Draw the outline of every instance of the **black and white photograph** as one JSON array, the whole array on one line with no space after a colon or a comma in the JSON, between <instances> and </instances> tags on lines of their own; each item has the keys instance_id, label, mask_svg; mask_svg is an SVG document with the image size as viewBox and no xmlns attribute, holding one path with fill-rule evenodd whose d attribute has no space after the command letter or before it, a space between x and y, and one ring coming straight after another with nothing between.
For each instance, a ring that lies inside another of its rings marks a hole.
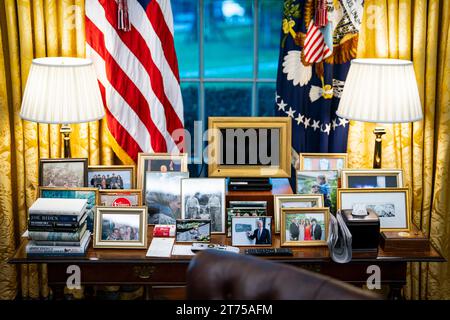
<instances>
[{"instance_id":1,"label":"black and white photograph","mask_svg":"<svg viewBox=\"0 0 450 320\"><path fill-rule=\"evenodd\" d=\"M263 216L259 217L232 217L232 246L272 246L272 231L271 227L272 223L272 217L267 216Z\"/></svg>"},{"instance_id":2,"label":"black and white photograph","mask_svg":"<svg viewBox=\"0 0 450 320\"><path fill-rule=\"evenodd\" d=\"M189 243L196 242L211 242L211 220L191 219L176 219L176 242L185 242Z\"/></svg>"},{"instance_id":3,"label":"black and white photograph","mask_svg":"<svg viewBox=\"0 0 450 320\"><path fill-rule=\"evenodd\" d=\"M342 188L394 188L403 187L403 171L400 169L375 169L371 170L342 170Z\"/></svg>"},{"instance_id":4,"label":"black and white photograph","mask_svg":"<svg viewBox=\"0 0 450 320\"><path fill-rule=\"evenodd\" d=\"M134 188L134 166L117 165L119 166L89 166L88 171L88 178L89 186L97 188L101 190L128 189Z\"/></svg>"},{"instance_id":5,"label":"black and white photograph","mask_svg":"<svg viewBox=\"0 0 450 320\"><path fill-rule=\"evenodd\" d=\"M78 159L74 158L69 158L65 159L39 159L39 185L43 187L55 187L76 188L87 187L87 159L82 158Z\"/></svg>"},{"instance_id":6,"label":"black and white photograph","mask_svg":"<svg viewBox=\"0 0 450 320\"><path fill-rule=\"evenodd\" d=\"M144 200L145 204L148 208L148 224L154 224L175 225L177 219L181 219L181 183L182 179L189 178L189 172L169 172L165 173L159 172L145 172L144 195Z\"/></svg>"},{"instance_id":7,"label":"black and white photograph","mask_svg":"<svg viewBox=\"0 0 450 320\"><path fill-rule=\"evenodd\" d=\"M370 204L366 205L366 208L369 209L373 210L380 218L394 218L395 216L395 204L393 203L379 203L377 204Z\"/></svg>"},{"instance_id":8,"label":"black and white photograph","mask_svg":"<svg viewBox=\"0 0 450 320\"><path fill-rule=\"evenodd\" d=\"M225 233L225 179L219 178L195 178L193 179L183 179L181 183L182 207L182 219L211 219L211 233Z\"/></svg>"}]
</instances>

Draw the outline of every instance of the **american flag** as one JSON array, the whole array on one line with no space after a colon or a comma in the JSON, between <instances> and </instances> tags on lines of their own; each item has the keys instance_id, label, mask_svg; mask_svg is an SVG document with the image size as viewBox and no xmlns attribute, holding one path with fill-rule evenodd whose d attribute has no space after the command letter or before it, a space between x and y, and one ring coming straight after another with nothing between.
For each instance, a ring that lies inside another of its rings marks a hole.
<instances>
[{"instance_id":1,"label":"american flag","mask_svg":"<svg viewBox=\"0 0 450 320\"><path fill-rule=\"evenodd\" d=\"M106 119L109 131L121 149L125 152L135 162L139 152L180 152L183 148L183 106L179 80L178 64L174 45L173 26L173 19L170 1L165 0L86 0L86 55L93 60L96 70L106 112Z\"/></svg>"}]
</instances>

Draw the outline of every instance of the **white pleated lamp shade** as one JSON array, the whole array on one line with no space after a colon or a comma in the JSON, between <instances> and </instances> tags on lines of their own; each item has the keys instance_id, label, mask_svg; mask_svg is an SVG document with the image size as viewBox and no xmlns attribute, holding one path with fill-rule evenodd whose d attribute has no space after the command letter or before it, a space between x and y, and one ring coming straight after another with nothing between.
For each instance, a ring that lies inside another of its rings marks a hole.
<instances>
[{"instance_id":1,"label":"white pleated lamp shade","mask_svg":"<svg viewBox=\"0 0 450 320\"><path fill-rule=\"evenodd\" d=\"M60 124L71 124L87 122L98 120L104 117L105 113L96 74L91 60L79 58L59 57L34 59L31 66L22 102L20 115L22 119L39 123Z\"/></svg>"},{"instance_id":2,"label":"white pleated lamp shade","mask_svg":"<svg viewBox=\"0 0 450 320\"><path fill-rule=\"evenodd\" d=\"M337 112L336 112L339 117L357 121L381 123L400 123L417 121L423 119L423 114L412 61L393 59L353 59L351 64L344 87Z\"/></svg>"}]
</instances>

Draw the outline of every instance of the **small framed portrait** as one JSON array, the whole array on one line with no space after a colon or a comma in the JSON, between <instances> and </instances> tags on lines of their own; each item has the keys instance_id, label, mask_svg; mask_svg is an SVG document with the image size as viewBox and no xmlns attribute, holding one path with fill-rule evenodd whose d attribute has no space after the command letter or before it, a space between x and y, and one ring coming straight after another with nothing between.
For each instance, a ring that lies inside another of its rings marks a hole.
<instances>
[{"instance_id":1,"label":"small framed portrait","mask_svg":"<svg viewBox=\"0 0 450 320\"><path fill-rule=\"evenodd\" d=\"M138 189L114 190L105 190L103 189L99 191L100 205L103 206L108 206L119 207L123 206L127 207L132 206L142 206L142 190Z\"/></svg>"},{"instance_id":2,"label":"small framed portrait","mask_svg":"<svg viewBox=\"0 0 450 320\"><path fill-rule=\"evenodd\" d=\"M301 153L299 159L299 170L337 170L339 171L347 167L347 153Z\"/></svg>"},{"instance_id":3,"label":"small framed portrait","mask_svg":"<svg viewBox=\"0 0 450 320\"><path fill-rule=\"evenodd\" d=\"M353 170L346 169L341 172L342 175L341 180L342 188L399 188L403 187L403 171L400 169L389 169Z\"/></svg>"},{"instance_id":4,"label":"small framed portrait","mask_svg":"<svg viewBox=\"0 0 450 320\"><path fill-rule=\"evenodd\" d=\"M281 217L281 210L287 208L292 208L296 209L303 208L307 208L324 207L324 198L322 194L307 194L303 195L274 195L274 211L275 229L275 233L280 233L281 231L280 225Z\"/></svg>"},{"instance_id":5,"label":"small framed portrait","mask_svg":"<svg viewBox=\"0 0 450 320\"><path fill-rule=\"evenodd\" d=\"M254 208L256 207L235 207L233 208L228 208L226 209L227 213L227 237L231 237L232 235L232 218L235 217L251 217L266 216L267 212L266 207Z\"/></svg>"},{"instance_id":6,"label":"small framed portrait","mask_svg":"<svg viewBox=\"0 0 450 320\"><path fill-rule=\"evenodd\" d=\"M112 166L88 166L88 182L90 187L94 187L102 190L121 189L131 189L135 188L135 184L134 180L135 174L135 166L131 165L116 165Z\"/></svg>"},{"instance_id":7,"label":"small framed portrait","mask_svg":"<svg viewBox=\"0 0 450 320\"><path fill-rule=\"evenodd\" d=\"M147 222L146 224L147 211L147 207L96 207L95 215L94 234L94 247L96 248L143 249L147 247Z\"/></svg>"},{"instance_id":8,"label":"small framed portrait","mask_svg":"<svg viewBox=\"0 0 450 320\"><path fill-rule=\"evenodd\" d=\"M195 242L211 242L211 221L202 219L176 219L176 242L192 243Z\"/></svg>"},{"instance_id":9,"label":"small framed portrait","mask_svg":"<svg viewBox=\"0 0 450 320\"><path fill-rule=\"evenodd\" d=\"M332 170L320 171L322 170L298 170L297 173L297 194L319 194L323 195L323 203L324 207L330 208L331 213L335 213L337 208L336 203L336 195L338 183L338 171Z\"/></svg>"},{"instance_id":10,"label":"small framed portrait","mask_svg":"<svg viewBox=\"0 0 450 320\"><path fill-rule=\"evenodd\" d=\"M365 206L367 210L372 210L377 214L380 219L380 227L381 231L409 231L411 222L411 214L409 194L409 188L394 188L388 189L374 188L372 189L339 189L337 195L337 204L339 209L344 210L352 210L354 205Z\"/></svg>"},{"instance_id":11,"label":"small framed portrait","mask_svg":"<svg viewBox=\"0 0 450 320\"><path fill-rule=\"evenodd\" d=\"M188 172L188 154L186 153L177 154L157 153L152 154L148 153L138 153L137 188L141 190L144 186L145 180L145 172L158 172L162 173L171 172Z\"/></svg>"},{"instance_id":12,"label":"small framed portrait","mask_svg":"<svg viewBox=\"0 0 450 320\"><path fill-rule=\"evenodd\" d=\"M87 187L88 185L87 177L88 169L88 159L84 158L66 158L62 159L39 159L39 185L43 187L53 187L76 188Z\"/></svg>"},{"instance_id":13,"label":"small framed portrait","mask_svg":"<svg viewBox=\"0 0 450 320\"><path fill-rule=\"evenodd\" d=\"M329 211L328 208L283 208L281 211L281 246L316 246L327 245Z\"/></svg>"},{"instance_id":14,"label":"small framed portrait","mask_svg":"<svg viewBox=\"0 0 450 320\"><path fill-rule=\"evenodd\" d=\"M225 179L221 178L195 178L193 179L183 179L181 182L181 190L182 206L181 211L183 219L207 219L211 220L211 233L225 233Z\"/></svg>"},{"instance_id":15,"label":"small framed portrait","mask_svg":"<svg viewBox=\"0 0 450 320\"><path fill-rule=\"evenodd\" d=\"M189 178L189 172L169 172L165 173L157 172L145 172L144 197L144 203L148 208L148 224L154 224L175 225L177 219L181 219L181 183L182 179Z\"/></svg>"},{"instance_id":16,"label":"small framed portrait","mask_svg":"<svg viewBox=\"0 0 450 320\"><path fill-rule=\"evenodd\" d=\"M232 246L272 246L272 217L268 216L262 216L260 217L232 217Z\"/></svg>"}]
</instances>

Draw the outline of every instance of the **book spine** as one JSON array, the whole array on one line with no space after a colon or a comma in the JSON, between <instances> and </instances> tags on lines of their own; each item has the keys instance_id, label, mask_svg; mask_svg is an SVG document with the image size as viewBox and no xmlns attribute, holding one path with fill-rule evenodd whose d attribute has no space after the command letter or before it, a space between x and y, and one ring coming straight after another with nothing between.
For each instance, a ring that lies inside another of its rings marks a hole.
<instances>
[{"instance_id":1,"label":"book spine","mask_svg":"<svg viewBox=\"0 0 450 320\"><path fill-rule=\"evenodd\" d=\"M57 215L74 216L78 216L82 215L85 209L85 208L81 211L61 211L60 209L54 210L48 210L30 209L29 211L29 215Z\"/></svg>"},{"instance_id":2,"label":"book spine","mask_svg":"<svg viewBox=\"0 0 450 320\"><path fill-rule=\"evenodd\" d=\"M30 253L42 254L43 253L61 254L74 253L84 253L84 248L79 247L57 246L46 246L29 245L26 249L27 254Z\"/></svg>"},{"instance_id":3,"label":"book spine","mask_svg":"<svg viewBox=\"0 0 450 320\"><path fill-rule=\"evenodd\" d=\"M79 217L80 216L75 216L69 215L71 216L64 215L60 215L40 214L30 214L29 216L29 220L32 221L61 222L77 222Z\"/></svg>"},{"instance_id":4,"label":"book spine","mask_svg":"<svg viewBox=\"0 0 450 320\"><path fill-rule=\"evenodd\" d=\"M85 252L76 253L72 252L60 253L43 253L27 252L27 257L43 257L41 256L50 257L68 257L85 256Z\"/></svg>"},{"instance_id":5,"label":"book spine","mask_svg":"<svg viewBox=\"0 0 450 320\"><path fill-rule=\"evenodd\" d=\"M79 228L77 227L69 227L43 226L39 226L29 225L28 228L29 231L44 232L51 232L70 233L75 233L77 232Z\"/></svg>"},{"instance_id":6,"label":"book spine","mask_svg":"<svg viewBox=\"0 0 450 320\"><path fill-rule=\"evenodd\" d=\"M38 246L62 246L73 247L77 247L81 245L81 242L79 241L42 241L36 240L38 241L34 241L34 244Z\"/></svg>"},{"instance_id":7,"label":"book spine","mask_svg":"<svg viewBox=\"0 0 450 320\"><path fill-rule=\"evenodd\" d=\"M28 235L30 239L38 241L71 241L73 242L80 241L86 230L86 224L84 224L79 231L75 232L76 233L58 232L33 231L29 231Z\"/></svg>"},{"instance_id":8,"label":"book spine","mask_svg":"<svg viewBox=\"0 0 450 320\"><path fill-rule=\"evenodd\" d=\"M60 228L58 227L65 228L77 228L79 227L79 223L77 222L64 222L46 221L29 221L29 226L32 227L53 227Z\"/></svg>"}]
</instances>

